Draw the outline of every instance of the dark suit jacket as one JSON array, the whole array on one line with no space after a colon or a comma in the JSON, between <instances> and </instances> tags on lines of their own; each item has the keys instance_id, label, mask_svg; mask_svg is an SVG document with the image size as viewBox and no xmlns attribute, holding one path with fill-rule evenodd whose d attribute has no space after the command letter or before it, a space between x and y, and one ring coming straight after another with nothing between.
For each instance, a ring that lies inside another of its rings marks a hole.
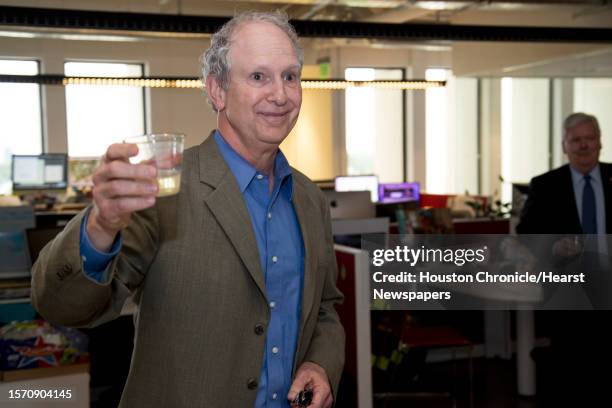
<instances>
[{"instance_id":1,"label":"dark suit jacket","mask_svg":"<svg viewBox=\"0 0 612 408\"><path fill-rule=\"evenodd\" d=\"M582 229L574 195L570 166L564 165L532 179L527 200L521 212L520 222L516 228L517 233L536 234L582 234ZM612 233L612 164L600 163L600 168L603 188L606 217L606 233Z\"/></svg>"},{"instance_id":2,"label":"dark suit jacket","mask_svg":"<svg viewBox=\"0 0 612 408\"><path fill-rule=\"evenodd\" d=\"M543 379L538 391L551 406L598 406L593 401L608 397L608 377L596 374L608 369L612 361L610 346L612 339L612 318L609 310L546 310L536 314L539 330L551 338L550 350L536 349L533 354L537 364L539 378ZM565 165L532 179L528 198L522 210L520 222L516 229L518 233L531 234L583 234L574 194L570 166ZM589 295L589 299L594 306L605 303L605 308L610 308L608 270L598 276L589 268L579 263L579 270L587 272L587 284L582 286ZM612 233L612 164L600 163L606 215L606 233ZM551 243L559 237L550 237Z\"/></svg>"},{"instance_id":3,"label":"dark suit jacket","mask_svg":"<svg viewBox=\"0 0 612 408\"><path fill-rule=\"evenodd\" d=\"M201 145L185 150L180 194L159 199L153 208L134 214L129 226L122 232L123 242L120 254L112 261L108 282L96 283L85 276L79 250L79 228L84 214L76 216L59 235L43 249L33 269L33 303L42 316L52 322L68 325L95 325L117 317L127 296L133 295L138 305L135 340L130 370L120 407L253 407L264 354L265 330L270 318L270 310L255 237L247 208L235 179L219 152L213 138L209 137ZM336 264L333 247L329 210L323 193L302 174L293 170L293 201L303 236L305 251L304 279L299 334L293 370L307 360L324 367L336 395L344 361L344 333L334 307L343 297L336 287Z\"/></svg>"}]
</instances>

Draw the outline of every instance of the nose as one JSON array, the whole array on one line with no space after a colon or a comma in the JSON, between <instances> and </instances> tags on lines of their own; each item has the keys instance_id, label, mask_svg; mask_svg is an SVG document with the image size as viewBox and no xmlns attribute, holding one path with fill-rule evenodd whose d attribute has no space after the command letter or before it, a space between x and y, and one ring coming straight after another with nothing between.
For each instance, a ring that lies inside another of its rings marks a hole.
<instances>
[{"instance_id":1,"label":"nose","mask_svg":"<svg viewBox=\"0 0 612 408\"><path fill-rule=\"evenodd\" d=\"M285 87L284 81L280 80L274 80L270 85L270 90L268 94L268 101L274 103L278 105L284 105L287 101L287 93Z\"/></svg>"}]
</instances>

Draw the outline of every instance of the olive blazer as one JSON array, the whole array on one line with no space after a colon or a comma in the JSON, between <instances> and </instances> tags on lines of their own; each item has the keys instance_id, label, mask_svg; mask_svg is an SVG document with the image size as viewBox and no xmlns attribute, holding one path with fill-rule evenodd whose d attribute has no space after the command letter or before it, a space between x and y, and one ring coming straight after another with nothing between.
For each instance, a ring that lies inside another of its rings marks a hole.
<instances>
[{"instance_id":1,"label":"olive blazer","mask_svg":"<svg viewBox=\"0 0 612 408\"><path fill-rule=\"evenodd\" d=\"M256 397L258 380L263 362L265 335L270 313L257 245L249 213L234 177L219 152L213 137L208 137L201 145L185 150L180 194L158 199L154 207L134 214L129 225L122 233L122 248L109 266L107 279L101 284L85 276L79 248L80 226L87 209L74 218L59 235L44 248L32 271L32 299L35 307L43 317L53 323L75 326L93 326L117 317L126 299L131 296L138 306L134 319L136 331L130 371L121 401L120 407L253 407ZM344 332L333 305L342 301L342 295L336 287L336 265L331 234L329 210L322 192L302 174L293 169L293 203L301 229L305 252L303 289L298 343L294 363L294 372L303 362L312 361L325 368L335 396L342 371L344 359Z\"/></svg>"}]
</instances>

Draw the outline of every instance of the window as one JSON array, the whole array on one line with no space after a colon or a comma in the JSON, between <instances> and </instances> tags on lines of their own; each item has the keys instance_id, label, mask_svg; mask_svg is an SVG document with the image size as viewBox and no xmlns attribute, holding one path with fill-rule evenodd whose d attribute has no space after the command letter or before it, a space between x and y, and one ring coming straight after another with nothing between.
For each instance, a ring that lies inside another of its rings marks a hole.
<instances>
[{"instance_id":1,"label":"window","mask_svg":"<svg viewBox=\"0 0 612 408\"><path fill-rule=\"evenodd\" d=\"M479 193L478 178L478 147L477 110L478 106L477 97L477 80L473 78L460 78L452 76L452 71L441 68L432 68L426 70L425 76L427 80L436 81L447 81L446 86L442 88L432 88L426 90L426 187L427 193L446 194L463 194L467 191L471 194Z\"/></svg>"},{"instance_id":2,"label":"window","mask_svg":"<svg viewBox=\"0 0 612 408\"><path fill-rule=\"evenodd\" d=\"M505 182L502 189L501 196L503 202L512 201L512 182L527 183L533 177L549 170L549 158L550 148L549 137L550 131L549 112L550 100L549 95L550 83L548 79L530 78L503 78L501 84L501 166L502 176Z\"/></svg>"},{"instance_id":3,"label":"window","mask_svg":"<svg viewBox=\"0 0 612 408\"><path fill-rule=\"evenodd\" d=\"M0 83L0 133L0 194L8 194L11 190L11 160L12 154L42 154L42 130L40 86L36 84ZM0 59L0 74L9 75L39 75L39 66L37 61Z\"/></svg>"},{"instance_id":4,"label":"window","mask_svg":"<svg viewBox=\"0 0 612 408\"><path fill-rule=\"evenodd\" d=\"M128 137L145 133L145 120L144 91L141 87L118 86L102 86L68 85L66 89L66 101L68 144L68 152L70 157L98 157L102 155L110 144L119 142ZM66 62L65 67L65 75L73 76L118 77L124 78L143 77L143 64L81 62Z\"/></svg>"},{"instance_id":5,"label":"window","mask_svg":"<svg viewBox=\"0 0 612 408\"><path fill-rule=\"evenodd\" d=\"M575 78L574 83L574 112L584 112L596 116L600 126L602 141L602 150L600 156L600 160L607 162L612 161L612 146L607 142L612 135L612 118L610 114L612 110L612 78Z\"/></svg>"},{"instance_id":6,"label":"window","mask_svg":"<svg viewBox=\"0 0 612 408\"><path fill-rule=\"evenodd\" d=\"M398 182L404 180L403 169L404 156L403 151L403 105L402 101L403 95L402 90L367 88L349 88L345 90L347 174L354 175L377 174L380 182ZM345 73L346 80L366 81L371 80L401 80L403 76L403 69L346 68Z\"/></svg>"}]
</instances>

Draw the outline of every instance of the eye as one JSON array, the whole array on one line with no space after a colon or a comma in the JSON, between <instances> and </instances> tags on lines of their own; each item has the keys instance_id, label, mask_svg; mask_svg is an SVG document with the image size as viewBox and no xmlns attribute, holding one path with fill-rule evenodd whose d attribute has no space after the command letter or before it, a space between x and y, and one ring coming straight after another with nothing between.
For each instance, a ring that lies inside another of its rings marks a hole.
<instances>
[{"instance_id":1,"label":"eye","mask_svg":"<svg viewBox=\"0 0 612 408\"><path fill-rule=\"evenodd\" d=\"M298 76L294 73L288 73L284 75L284 80L288 82L294 82L298 80Z\"/></svg>"},{"instance_id":2,"label":"eye","mask_svg":"<svg viewBox=\"0 0 612 408\"><path fill-rule=\"evenodd\" d=\"M262 73L256 72L252 74L251 73L251 78L256 81L260 81L264 78Z\"/></svg>"}]
</instances>

